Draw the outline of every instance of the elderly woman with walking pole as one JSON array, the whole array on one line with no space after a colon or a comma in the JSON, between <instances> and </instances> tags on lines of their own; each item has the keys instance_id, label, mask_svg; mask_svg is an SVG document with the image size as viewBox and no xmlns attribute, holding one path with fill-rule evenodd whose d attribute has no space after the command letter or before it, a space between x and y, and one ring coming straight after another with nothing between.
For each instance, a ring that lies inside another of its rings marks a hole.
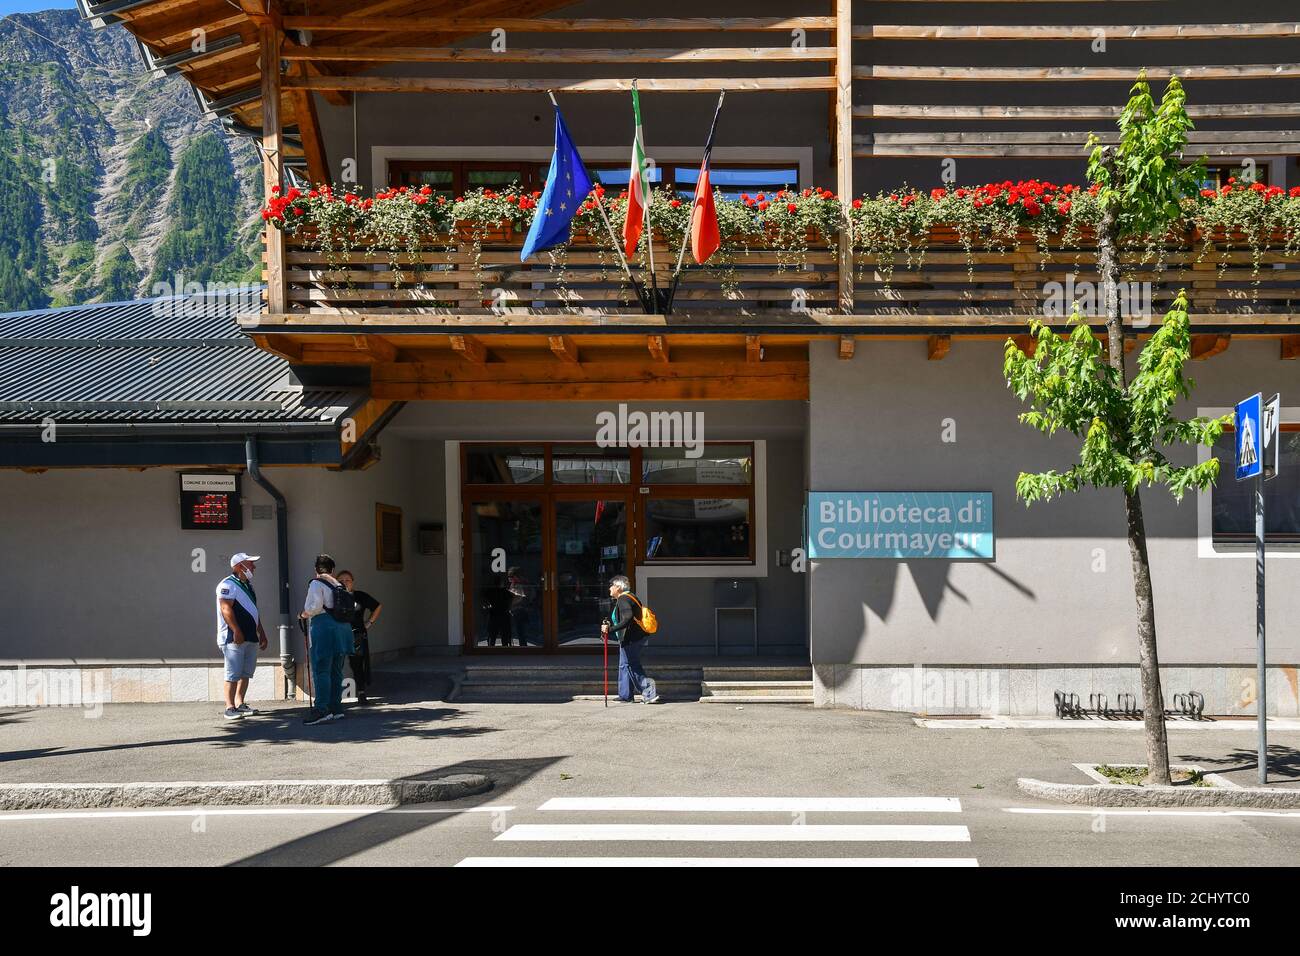
<instances>
[{"instance_id":1,"label":"elderly woman with walking pole","mask_svg":"<svg viewBox=\"0 0 1300 956\"><path fill-rule=\"evenodd\" d=\"M646 635L641 626L642 603L630 592L630 581L626 576L621 575L611 578L609 591L613 604L609 621L602 624L602 637L614 636L619 646L619 671L618 694L619 700L626 703L633 702L637 693L641 694L643 704L661 703L654 681L645 674L641 661Z\"/></svg>"}]
</instances>

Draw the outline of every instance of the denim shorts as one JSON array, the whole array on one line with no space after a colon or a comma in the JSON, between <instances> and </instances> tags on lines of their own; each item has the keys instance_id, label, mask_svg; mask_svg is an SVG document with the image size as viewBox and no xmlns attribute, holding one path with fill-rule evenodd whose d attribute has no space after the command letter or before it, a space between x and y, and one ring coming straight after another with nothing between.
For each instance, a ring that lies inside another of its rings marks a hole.
<instances>
[{"instance_id":1,"label":"denim shorts","mask_svg":"<svg viewBox=\"0 0 1300 956\"><path fill-rule=\"evenodd\" d=\"M257 641L246 641L242 644L236 644L233 640L222 646L225 665L225 681L232 682L242 679L251 679L255 670L259 645Z\"/></svg>"}]
</instances>

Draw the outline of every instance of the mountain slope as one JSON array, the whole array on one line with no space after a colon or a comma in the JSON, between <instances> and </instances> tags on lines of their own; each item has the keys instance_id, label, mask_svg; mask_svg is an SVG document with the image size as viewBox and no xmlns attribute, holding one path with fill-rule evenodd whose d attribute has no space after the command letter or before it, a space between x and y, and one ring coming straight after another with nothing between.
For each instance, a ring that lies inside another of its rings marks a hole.
<instances>
[{"instance_id":1,"label":"mountain slope","mask_svg":"<svg viewBox=\"0 0 1300 956\"><path fill-rule=\"evenodd\" d=\"M0 18L0 311L167 293L176 282L255 280L260 182L256 150L248 141L226 135L215 121L201 117L187 84L178 77L154 77L145 73L133 39L120 27L94 31L72 11L55 10Z\"/></svg>"}]
</instances>

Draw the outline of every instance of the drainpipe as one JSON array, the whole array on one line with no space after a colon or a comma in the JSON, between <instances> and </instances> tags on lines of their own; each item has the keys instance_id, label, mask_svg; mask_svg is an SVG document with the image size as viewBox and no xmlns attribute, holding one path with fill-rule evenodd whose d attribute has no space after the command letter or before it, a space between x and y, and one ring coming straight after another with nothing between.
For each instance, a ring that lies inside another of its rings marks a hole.
<instances>
[{"instance_id":1,"label":"drainpipe","mask_svg":"<svg viewBox=\"0 0 1300 956\"><path fill-rule=\"evenodd\" d=\"M274 499L276 509L277 559L279 586L279 650L284 682L282 690L283 699L290 699L295 671L295 663L289 644L291 629L289 606L290 601L287 505L285 496L259 471L257 437L249 434L246 438L246 466L248 475Z\"/></svg>"}]
</instances>

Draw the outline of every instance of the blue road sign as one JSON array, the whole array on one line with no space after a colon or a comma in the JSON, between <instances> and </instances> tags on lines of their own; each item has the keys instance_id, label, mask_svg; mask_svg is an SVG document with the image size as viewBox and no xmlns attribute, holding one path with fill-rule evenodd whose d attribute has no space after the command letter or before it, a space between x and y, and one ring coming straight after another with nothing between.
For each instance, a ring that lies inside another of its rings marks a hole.
<instances>
[{"instance_id":1,"label":"blue road sign","mask_svg":"<svg viewBox=\"0 0 1300 956\"><path fill-rule=\"evenodd\" d=\"M1235 405L1236 480L1258 477L1262 473L1264 456L1262 452L1263 433L1262 428L1262 396L1258 393Z\"/></svg>"}]
</instances>

